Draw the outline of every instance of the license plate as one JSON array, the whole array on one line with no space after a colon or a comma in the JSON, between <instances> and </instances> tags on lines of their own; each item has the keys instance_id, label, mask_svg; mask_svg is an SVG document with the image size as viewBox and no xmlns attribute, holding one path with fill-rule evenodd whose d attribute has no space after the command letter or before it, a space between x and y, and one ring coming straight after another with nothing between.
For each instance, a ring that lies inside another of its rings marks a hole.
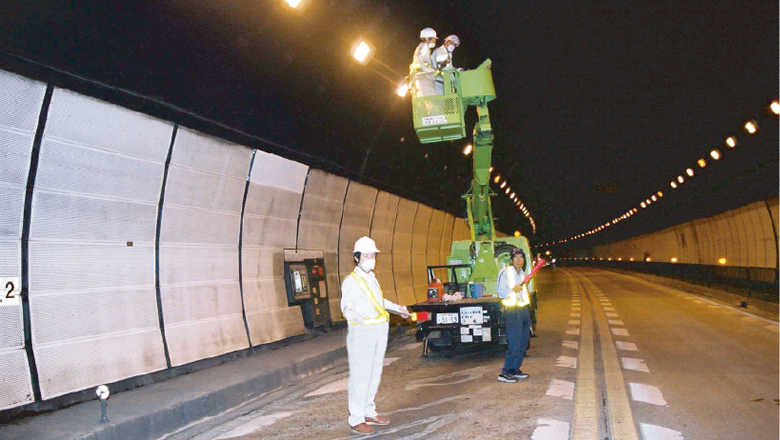
<instances>
[{"instance_id":1,"label":"license plate","mask_svg":"<svg viewBox=\"0 0 780 440\"><path fill-rule=\"evenodd\" d=\"M438 313L436 316L436 324L447 324L458 323L458 313Z\"/></svg>"}]
</instances>

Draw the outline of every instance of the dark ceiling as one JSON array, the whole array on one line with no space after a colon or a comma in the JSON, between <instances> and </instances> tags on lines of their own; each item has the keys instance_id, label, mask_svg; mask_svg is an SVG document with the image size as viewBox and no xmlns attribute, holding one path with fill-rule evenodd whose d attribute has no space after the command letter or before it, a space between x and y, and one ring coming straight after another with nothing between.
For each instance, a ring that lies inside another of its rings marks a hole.
<instances>
[{"instance_id":1,"label":"dark ceiling","mask_svg":"<svg viewBox=\"0 0 780 440\"><path fill-rule=\"evenodd\" d=\"M455 54L455 65L469 69L491 57L498 98L489 105L495 134L494 164L530 211L539 229L531 241L540 244L585 232L623 214L661 189L664 198L631 219L576 243L586 245L633 236L778 195L778 118L767 113L768 102L778 97L778 3L773 1L645 2L399 1L314 1L302 15L289 12L282 0L119 2L41 0L37 2L5 2L0 7L0 67L48 81L291 158L460 215L465 212L460 195L467 190L471 177L470 160L460 152L470 140L421 146L412 129L410 100L394 96L394 85L405 77L421 27L433 26L442 37L455 32L462 42ZM493 200L498 229L508 232L518 229L531 236L530 224L502 192ZM668 183L714 148L727 150L722 141L734 134L740 144L674 191ZM349 49L360 35L378 47L375 57L365 68L350 60ZM749 139L740 126L748 119L758 119L762 129Z\"/></svg>"}]
</instances>

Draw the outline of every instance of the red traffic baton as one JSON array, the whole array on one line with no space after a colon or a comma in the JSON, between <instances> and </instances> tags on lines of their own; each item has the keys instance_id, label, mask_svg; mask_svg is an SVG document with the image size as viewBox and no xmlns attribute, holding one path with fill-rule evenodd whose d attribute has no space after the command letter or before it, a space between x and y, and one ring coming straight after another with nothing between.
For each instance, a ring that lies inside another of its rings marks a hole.
<instances>
[{"instance_id":1,"label":"red traffic baton","mask_svg":"<svg viewBox=\"0 0 780 440\"><path fill-rule=\"evenodd\" d=\"M540 269L547 263L544 259L540 259L537 263L532 269L528 275L523 279L522 284L527 284L535 274Z\"/></svg>"}]
</instances>

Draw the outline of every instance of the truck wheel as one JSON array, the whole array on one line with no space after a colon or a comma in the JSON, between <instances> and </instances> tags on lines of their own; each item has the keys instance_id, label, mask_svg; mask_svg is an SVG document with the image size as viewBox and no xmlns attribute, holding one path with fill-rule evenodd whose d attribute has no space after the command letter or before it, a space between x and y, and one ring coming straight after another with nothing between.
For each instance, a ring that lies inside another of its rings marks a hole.
<instances>
[{"instance_id":1,"label":"truck wheel","mask_svg":"<svg viewBox=\"0 0 780 440\"><path fill-rule=\"evenodd\" d=\"M496 248L494 252L494 256L496 259L500 255L504 253L508 254L511 250L516 248L516 246L508 244L504 244L497 247Z\"/></svg>"}]
</instances>

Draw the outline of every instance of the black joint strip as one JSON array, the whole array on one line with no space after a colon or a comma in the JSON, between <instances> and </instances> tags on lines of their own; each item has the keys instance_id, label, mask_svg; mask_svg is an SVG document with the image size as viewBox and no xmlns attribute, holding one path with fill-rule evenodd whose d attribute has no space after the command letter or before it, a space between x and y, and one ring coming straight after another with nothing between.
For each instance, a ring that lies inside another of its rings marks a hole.
<instances>
[{"instance_id":1,"label":"black joint strip","mask_svg":"<svg viewBox=\"0 0 780 440\"><path fill-rule=\"evenodd\" d=\"M163 211L163 207L169 169L172 157L172 153L179 126L177 123L173 128L169 148L164 167L164 171L158 207L155 243L155 285L159 325L167 368L172 368L165 330L162 299L160 284L160 240Z\"/></svg>"},{"instance_id":2,"label":"black joint strip","mask_svg":"<svg viewBox=\"0 0 780 440\"><path fill-rule=\"evenodd\" d=\"M43 136L54 89L53 85L47 85L42 104L31 152L31 156L25 196L21 242L21 294L23 313L24 341L33 389L34 401L38 402L42 400L38 373L32 343L31 315L29 295L29 245L32 209L32 202Z\"/></svg>"},{"instance_id":3,"label":"black joint strip","mask_svg":"<svg viewBox=\"0 0 780 440\"><path fill-rule=\"evenodd\" d=\"M299 238L300 226L302 211L306 189L308 184L309 178L311 171L311 167L308 168L303 190L301 194L301 199L300 203L298 216L297 221L296 236L296 240L295 249L298 250L298 242Z\"/></svg>"},{"instance_id":4,"label":"black joint strip","mask_svg":"<svg viewBox=\"0 0 780 440\"><path fill-rule=\"evenodd\" d=\"M248 342L250 347L253 346L247 318L243 290L242 255L242 250L244 222L244 216L250 185L250 180L256 156L257 149L253 149L249 168L246 180L245 192L244 193L240 218L240 223L238 249L238 266L239 284L242 312Z\"/></svg>"}]
</instances>

